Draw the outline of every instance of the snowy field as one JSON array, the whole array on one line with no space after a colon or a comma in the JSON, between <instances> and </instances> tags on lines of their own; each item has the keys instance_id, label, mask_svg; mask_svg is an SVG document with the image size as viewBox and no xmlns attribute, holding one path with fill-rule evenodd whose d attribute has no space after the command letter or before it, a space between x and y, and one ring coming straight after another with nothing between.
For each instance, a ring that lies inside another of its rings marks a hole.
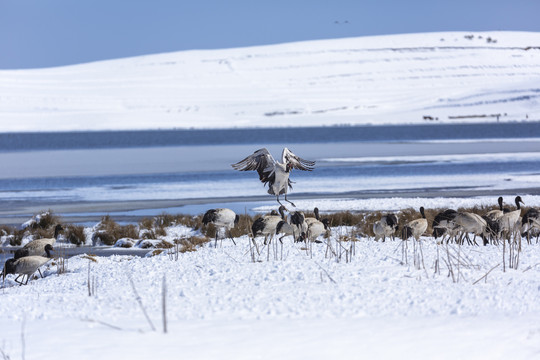
<instances>
[{"instance_id":1,"label":"snowy field","mask_svg":"<svg viewBox=\"0 0 540 360\"><path fill-rule=\"evenodd\" d=\"M423 237L423 266L414 264L412 242L405 254L400 240L380 242L361 237L354 245L355 254L348 258L329 255L328 245L337 250L336 239L350 235L349 228L334 228L327 243L314 244L312 253L285 237L283 248L261 248L261 254L252 260L248 237L236 238L236 247L229 239L214 249L213 242L196 251L172 256L165 254L143 258L127 256L98 257L95 262L82 255L68 260L67 273L57 274L57 266L51 265L44 270L45 279L31 280L28 286L17 286L10 274L0 292L0 349L11 358L50 359L60 356L82 358L126 358L253 359L404 358L431 359L531 359L540 357L540 244L524 245L518 269L502 269L503 252L501 246L440 246L430 237ZM190 228L174 227L168 229L168 239L190 235ZM163 333L163 278L166 284L166 302L167 334ZM454 258L453 277L443 261L449 251ZM441 265L440 273L435 272L435 261L439 258ZM350 251L350 242L344 245Z\"/></svg>"},{"instance_id":2,"label":"snowy field","mask_svg":"<svg viewBox=\"0 0 540 360\"><path fill-rule=\"evenodd\" d=\"M46 69L0 71L0 120L3 132L40 131L251 127L272 126L323 126L341 124L396 124L432 122L523 121L540 119L539 97L540 69L540 34L523 32L446 32L350 38L232 49L175 52Z\"/></svg>"},{"instance_id":3,"label":"snowy field","mask_svg":"<svg viewBox=\"0 0 540 360\"><path fill-rule=\"evenodd\" d=\"M354 235L352 228L333 228L330 238L308 250L286 237L283 247L265 247L255 256L247 236L215 246L210 242L194 252L148 256L73 257L66 262L66 272L59 272L58 260L43 268L45 277L20 287L10 274L0 288L0 354L2 359L105 358L149 359L540 359L540 243L524 241L517 268L508 268L508 252L503 270L503 246L438 245L428 234L423 237L421 258L410 240L405 251L401 240L378 242L360 236L354 244L337 241ZM178 52L46 69L0 71L0 132L307 126L517 121L540 121L540 33L492 32L415 34L318 41L235 49ZM318 206L323 212L465 207L495 205L497 196L504 195L505 205L512 206L514 195L522 195L527 207L540 207L539 135L531 133L525 140L508 138L401 142L295 144L295 152L318 163L316 171L307 175L294 172L295 189L291 198L302 211ZM123 149L2 151L2 217L32 213L65 202L73 212L103 216L103 203L113 215L156 215L177 210L172 200L229 199L243 208L249 203L255 212L266 212L276 206L254 174L233 173L229 165L257 149L253 144L216 147L212 145ZM166 241L200 235L197 231L180 226L167 228ZM173 176L171 181L149 181L147 175ZM275 143L268 148L277 156L283 145ZM163 330L163 312L167 320L167 334ZM198 175L214 171L209 179Z\"/></svg>"}]
</instances>

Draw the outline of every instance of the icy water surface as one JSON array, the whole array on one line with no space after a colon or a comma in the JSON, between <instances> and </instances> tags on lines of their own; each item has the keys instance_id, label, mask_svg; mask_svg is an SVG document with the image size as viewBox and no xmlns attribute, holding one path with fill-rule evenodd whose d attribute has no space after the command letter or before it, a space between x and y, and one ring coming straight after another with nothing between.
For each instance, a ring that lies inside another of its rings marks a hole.
<instances>
[{"instance_id":1,"label":"icy water surface","mask_svg":"<svg viewBox=\"0 0 540 360\"><path fill-rule=\"evenodd\" d=\"M35 210L59 207L65 211L79 215L135 210L141 216L170 209L179 212L199 213L205 208L215 205L236 207L245 211L261 202L272 201L254 172L236 172L229 166L262 147L267 147L275 158L280 158L284 145L303 158L318 161L314 172L293 171L291 178L295 182L289 198L362 197L373 195L398 196L404 193L427 194L446 189L471 189L481 191L500 189L526 189L535 194L540 172L540 123L503 124L379 126L230 130L192 130L25 134L0 134L0 161L4 170L0 173L0 217L8 218L15 215L30 214Z\"/></svg>"}]
</instances>

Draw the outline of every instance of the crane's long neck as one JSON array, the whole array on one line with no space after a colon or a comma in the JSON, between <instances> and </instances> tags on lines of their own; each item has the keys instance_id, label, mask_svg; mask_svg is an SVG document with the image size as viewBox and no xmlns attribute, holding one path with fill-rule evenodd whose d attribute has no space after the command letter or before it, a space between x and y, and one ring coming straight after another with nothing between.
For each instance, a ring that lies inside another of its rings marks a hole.
<instances>
[{"instance_id":1,"label":"crane's long neck","mask_svg":"<svg viewBox=\"0 0 540 360\"><path fill-rule=\"evenodd\" d=\"M279 211L280 215L282 220L286 220L285 219L284 211L282 206L280 206Z\"/></svg>"}]
</instances>

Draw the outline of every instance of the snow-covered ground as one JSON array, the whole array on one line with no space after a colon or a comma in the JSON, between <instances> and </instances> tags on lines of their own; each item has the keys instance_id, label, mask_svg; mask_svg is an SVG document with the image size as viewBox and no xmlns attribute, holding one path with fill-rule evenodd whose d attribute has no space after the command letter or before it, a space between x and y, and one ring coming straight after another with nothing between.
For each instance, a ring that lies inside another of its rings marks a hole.
<instances>
[{"instance_id":1,"label":"snow-covered ground","mask_svg":"<svg viewBox=\"0 0 540 360\"><path fill-rule=\"evenodd\" d=\"M0 71L0 120L3 132L34 131L248 127L263 126L312 126L344 124L422 123L436 121L443 122L539 120L540 72L540 33L512 32L446 32L350 38L232 49L176 52L45 69Z\"/></svg>"},{"instance_id":2,"label":"snow-covered ground","mask_svg":"<svg viewBox=\"0 0 540 360\"><path fill-rule=\"evenodd\" d=\"M194 252L179 254L178 259L164 253L151 257L114 256L93 261L84 256L68 259L67 273L57 274L57 267L51 264L44 273L45 279L31 280L28 286L17 286L10 274L0 292L0 349L11 358L50 359L59 357L100 358L220 359L383 358L454 359L531 359L540 357L540 244L524 245L518 269L502 269L502 247L450 246L449 251L454 257L454 280L444 262L448 251L428 237L423 238L423 261L426 268L414 266L412 242L405 258L400 241L377 242L363 237L355 245L355 254L349 260L327 255L327 244L314 244L312 256L303 247L285 238L283 249L263 248L253 263L248 237L236 238L236 247L228 240L214 248L213 242ZM350 228L333 228L330 244L337 249L336 239L352 234ZM162 299L164 278L166 285L166 309L168 333L163 334ZM168 239L186 235L190 230L183 227L168 228ZM440 274L433 271L436 259L442 264ZM94 293L89 297L89 281ZM142 302L147 319L138 300Z\"/></svg>"},{"instance_id":3,"label":"snow-covered ground","mask_svg":"<svg viewBox=\"0 0 540 360\"><path fill-rule=\"evenodd\" d=\"M325 359L394 358L439 359L540 359L540 244L524 244L518 269L502 269L503 249L499 246L439 246L427 235L423 240L423 267L414 266L411 242L405 258L400 241L377 242L361 237L349 261L328 255L327 244L314 244L312 255L288 239L276 255L266 247L253 262L247 237L236 239L237 246L226 240L218 249L208 244L196 251L175 255L96 257L96 263L83 255L68 259L66 274L51 264L44 272L45 278L33 280L26 286L18 286L10 274L0 288L0 354L5 359L101 358L162 359ZM41 131L298 126L540 120L540 33L492 32L412 34L317 41L237 49L180 52L46 69L0 71L0 131ZM345 193L357 191L402 191L464 184L476 190L507 191L537 187L539 176L535 168L495 176L477 173L400 176L398 181L379 176L318 177L300 182L295 192L325 192L339 199L293 199L301 210L378 210L495 205L496 196L349 199ZM68 198L77 202L104 201L113 198L128 202L138 198L157 201L178 198L261 195L266 192L253 174L232 180L124 186L91 186L56 189L17 189L2 194L5 204ZM526 149L496 151L460 151L471 146L464 141L457 150L381 153L353 151L336 155L314 156L328 167L344 163L381 164L447 163L470 167L492 161L507 164L518 162L537 164L536 133L521 143ZM71 150L29 162L16 160L33 153L2 153L5 179L62 176L76 176L73 163L94 176L124 171L129 162L116 169L107 151L94 162ZM168 334L162 332L162 298L165 278ZM190 228L169 227L167 239L189 236ZM336 239L352 235L351 229L334 227L331 242L336 249ZM174 158L171 148L139 149L154 161L159 150ZM227 170L232 161L217 153L210 159ZM540 207L540 196L522 194L526 205ZM451 251L454 276L449 276L447 251ZM276 206L258 206L256 211L266 211ZM512 204L513 195L505 195L505 204ZM141 157L128 157L141 167ZM440 274L433 266L439 258Z\"/></svg>"}]
</instances>

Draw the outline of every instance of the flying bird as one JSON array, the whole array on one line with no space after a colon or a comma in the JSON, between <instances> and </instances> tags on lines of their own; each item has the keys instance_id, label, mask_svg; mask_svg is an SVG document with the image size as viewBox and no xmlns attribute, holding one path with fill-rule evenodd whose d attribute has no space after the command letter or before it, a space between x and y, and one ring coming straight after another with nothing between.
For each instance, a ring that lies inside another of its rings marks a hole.
<instances>
[{"instance_id":1,"label":"flying bird","mask_svg":"<svg viewBox=\"0 0 540 360\"><path fill-rule=\"evenodd\" d=\"M292 202L287 199L287 194L288 188L292 188L292 183L289 176L292 169L296 169L306 171L313 171L316 162L303 159L291 152L288 148L284 148L282 154L281 163L275 160L265 147L256 151L251 155L237 163L231 165L235 170L244 171L256 170L258 172L260 181L265 185L268 184L268 193L276 196L278 203L282 205L278 197L283 194L286 201L295 206Z\"/></svg>"}]
</instances>

